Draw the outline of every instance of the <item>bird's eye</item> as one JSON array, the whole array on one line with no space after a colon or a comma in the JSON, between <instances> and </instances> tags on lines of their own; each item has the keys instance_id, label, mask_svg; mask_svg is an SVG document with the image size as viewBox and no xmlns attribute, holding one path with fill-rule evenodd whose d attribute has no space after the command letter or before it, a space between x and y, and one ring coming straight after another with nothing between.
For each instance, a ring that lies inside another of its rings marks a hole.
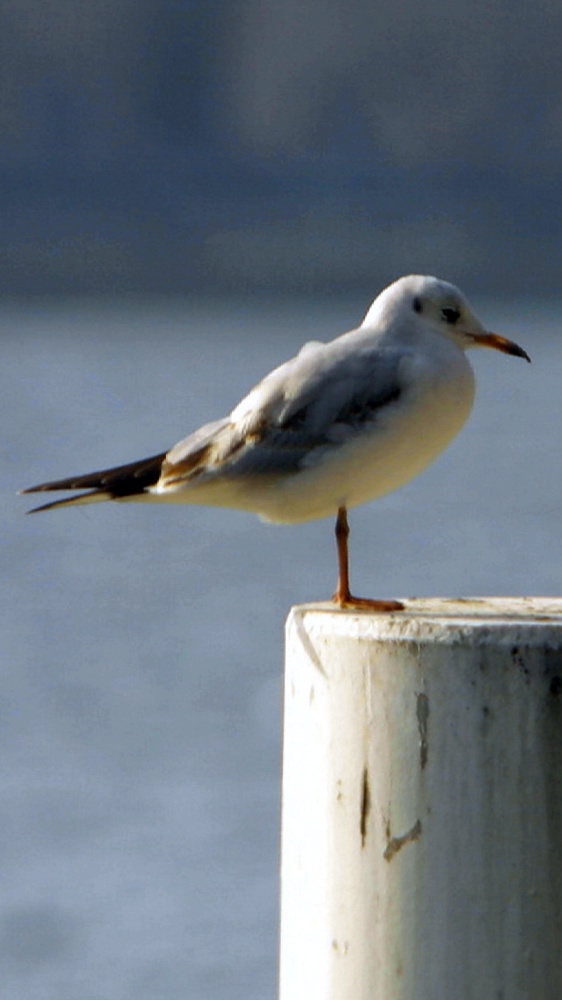
<instances>
[{"instance_id":1,"label":"bird's eye","mask_svg":"<svg viewBox=\"0 0 562 1000\"><path fill-rule=\"evenodd\" d=\"M417 313L421 313L422 311L422 302L419 296L415 296L412 303L413 307L413 310Z\"/></svg>"},{"instance_id":2,"label":"bird's eye","mask_svg":"<svg viewBox=\"0 0 562 1000\"><path fill-rule=\"evenodd\" d=\"M449 324L454 325L458 320L460 316L460 312L457 308L453 307L445 307L441 310L441 314L444 320Z\"/></svg>"}]
</instances>

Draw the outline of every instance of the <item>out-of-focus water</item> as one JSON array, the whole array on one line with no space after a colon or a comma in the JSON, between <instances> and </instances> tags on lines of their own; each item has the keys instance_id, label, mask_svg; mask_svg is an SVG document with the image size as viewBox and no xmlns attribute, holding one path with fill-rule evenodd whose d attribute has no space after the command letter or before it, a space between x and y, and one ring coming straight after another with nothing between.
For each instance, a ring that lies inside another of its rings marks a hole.
<instances>
[{"instance_id":1,"label":"out-of-focus water","mask_svg":"<svg viewBox=\"0 0 562 1000\"><path fill-rule=\"evenodd\" d=\"M247 1000L273 1000L276 989L281 708L283 623L290 604L329 597L336 576L332 525L328 521L292 528L266 526L244 513L164 506L102 505L25 518L30 498L15 498L15 489L38 481L127 461L165 449L200 424L225 413L266 370L288 357L307 339L328 339L356 323L367 302L284 306L150 304L85 306L83 302L6 308L0 313L3 431L0 735L1 751L0 929L1 995L14 1000ZM555 306L477 304L489 326L520 342L533 357L533 365L492 352L472 352L479 385L475 412L462 435L430 471L398 493L352 514L352 575L355 591L375 596L559 594L562 588L559 546L561 518L562 336Z\"/></svg>"}]
</instances>

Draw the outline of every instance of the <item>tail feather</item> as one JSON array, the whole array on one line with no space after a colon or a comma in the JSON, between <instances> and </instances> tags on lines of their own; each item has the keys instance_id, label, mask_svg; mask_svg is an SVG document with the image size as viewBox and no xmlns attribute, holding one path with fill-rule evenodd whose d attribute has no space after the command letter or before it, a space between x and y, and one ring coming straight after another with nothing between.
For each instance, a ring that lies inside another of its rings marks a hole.
<instances>
[{"instance_id":1,"label":"tail feather","mask_svg":"<svg viewBox=\"0 0 562 1000\"><path fill-rule=\"evenodd\" d=\"M161 453L155 456L124 465L83 475L47 482L22 490L23 494L51 491L74 490L87 490L91 491L72 497L52 502L33 509L30 513L62 506L75 505L136 496L158 481L166 453Z\"/></svg>"}]
</instances>

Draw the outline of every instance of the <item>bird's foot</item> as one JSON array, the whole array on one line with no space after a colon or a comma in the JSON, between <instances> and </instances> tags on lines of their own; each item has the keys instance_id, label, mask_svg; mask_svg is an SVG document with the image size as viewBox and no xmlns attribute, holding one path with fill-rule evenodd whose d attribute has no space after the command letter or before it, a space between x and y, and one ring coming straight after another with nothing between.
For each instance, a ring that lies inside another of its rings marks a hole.
<instances>
[{"instance_id":1,"label":"bird's foot","mask_svg":"<svg viewBox=\"0 0 562 1000\"><path fill-rule=\"evenodd\" d=\"M378 613L385 613L401 611L405 608L404 604L395 600L380 600L354 597L351 593L343 594L336 592L332 598L333 602L343 609L351 609L366 610Z\"/></svg>"}]
</instances>

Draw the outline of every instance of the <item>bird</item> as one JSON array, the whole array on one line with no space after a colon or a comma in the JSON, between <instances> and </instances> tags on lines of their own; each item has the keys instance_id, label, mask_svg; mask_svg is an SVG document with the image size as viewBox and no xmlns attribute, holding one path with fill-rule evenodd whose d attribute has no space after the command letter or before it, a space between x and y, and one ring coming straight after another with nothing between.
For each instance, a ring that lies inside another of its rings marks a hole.
<instances>
[{"instance_id":1,"label":"bird","mask_svg":"<svg viewBox=\"0 0 562 1000\"><path fill-rule=\"evenodd\" d=\"M80 493L36 507L28 513L103 501L175 503L230 508L254 513L267 522L291 525L334 516L339 578L332 600L338 608L394 613L404 609L403 602L391 599L361 598L351 594L348 547L348 510L395 491L429 466L461 430L471 412L475 391L474 373L465 352L472 347L486 347L530 361L528 354L516 343L486 329L476 317L463 293L454 285L432 276L408 275L396 280L377 295L359 326L331 340L307 342L295 356L267 374L225 417L206 424L165 452L124 465L43 483L20 491L24 494L77 489Z\"/></svg>"}]
</instances>

